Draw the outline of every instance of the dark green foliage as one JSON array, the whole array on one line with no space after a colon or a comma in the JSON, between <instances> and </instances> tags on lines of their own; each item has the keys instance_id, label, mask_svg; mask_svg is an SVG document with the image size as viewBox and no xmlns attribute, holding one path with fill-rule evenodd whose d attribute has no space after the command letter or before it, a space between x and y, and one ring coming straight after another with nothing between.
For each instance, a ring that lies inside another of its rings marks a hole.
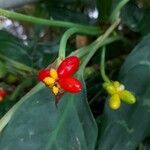
<instances>
[{"instance_id":1,"label":"dark green foliage","mask_svg":"<svg viewBox=\"0 0 150 150\"><path fill-rule=\"evenodd\" d=\"M138 26L141 21L143 17L143 9L138 7L132 0L131 2L130 2L122 9L121 16L123 20L123 24L124 23L128 26L134 31L139 31L139 30Z\"/></svg>"},{"instance_id":2,"label":"dark green foliage","mask_svg":"<svg viewBox=\"0 0 150 150\"><path fill-rule=\"evenodd\" d=\"M105 111L101 120L99 124L100 131L99 132L99 140L98 149L107 150L113 149L114 150L133 150L137 147L139 142L143 140L150 135L150 129L149 131L150 121L149 117L150 113L150 101L149 103L150 95L150 82L149 78L150 74L150 35L148 35L138 44L128 57L121 70L120 77L121 82L126 86L126 88L134 92L137 98L137 102L135 105L129 106L122 103L122 105L119 111L113 111L108 108L107 102L106 104Z\"/></svg>"},{"instance_id":3,"label":"dark green foliage","mask_svg":"<svg viewBox=\"0 0 150 150\"><path fill-rule=\"evenodd\" d=\"M24 45L21 40L20 40L14 36L13 36L7 32L2 30L0 30L0 57L4 56L5 57L8 59L11 59L21 63L24 64L31 66L31 60L28 53L29 52L27 46Z\"/></svg>"},{"instance_id":4,"label":"dark green foliage","mask_svg":"<svg viewBox=\"0 0 150 150\"><path fill-rule=\"evenodd\" d=\"M99 11L99 18L104 21L107 21L110 15L111 10L111 6L112 0L97 0L97 7Z\"/></svg>"},{"instance_id":5,"label":"dark green foliage","mask_svg":"<svg viewBox=\"0 0 150 150\"><path fill-rule=\"evenodd\" d=\"M58 41L54 42L48 43L40 43L42 44L38 43L40 44L37 43L36 47L34 49L32 54L32 58L33 66L37 68L42 68L47 66L51 63L57 58L57 54L59 49Z\"/></svg>"},{"instance_id":6,"label":"dark green foliage","mask_svg":"<svg viewBox=\"0 0 150 150\"><path fill-rule=\"evenodd\" d=\"M150 32L149 25L150 27L150 7L147 7L148 5L144 3L139 4L134 2L135 1L131 1L122 9L121 16L124 24L125 23L131 30L142 33L144 35L145 35ZM140 6L141 5L143 6Z\"/></svg>"},{"instance_id":7,"label":"dark green foliage","mask_svg":"<svg viewBox=\"0 0 150 150\"><path fill-rule=\"evenodd\" d=\"M121 20L119 27L112 31L111 38L121 37L119 41L109 44L106 48L106 64L105 69L107 74L111 80L118 80L125 85L127 89L134 93L137 99L136 103L132 105L128 105L122 102L120 110L113 111L108 106L107 94L102 87L103 81L100 72L100 63L101 47L89 62L84 75L86 79L82 78L81 70L76 74L83 84L83 89L81 93L77 94L73 94L65 93L61 98L56 108L55 101L55 97L48 88L41 83L37 83L37 71L42 68L46 67L55 61L58 57L59 46L61 38L67 28L49 27L38 25L29 25L23 22L18 23L23 27L27 40L22 40L4 30L0 30L0 87L6 88L8 95L4 102L0 103L0 117L3 117L0 121L0 150L93 150L148 150L150 147L150 118L150 45L150 4L149 0L130 0L121 10L120 16ZM46 19L53 19L75 23L83 25L96 25L100 28L102 35L111 25L113 11L125 0L44 0L27 7L14 10L21 13ZM100 35L96 35L91 37L86 35L77 37L81 40L77 41L76 34L67 40L67 56L75 50L78 42L84 42L78 47L88 47L75 52L82 54L82 50L92 51L92 48L87 46L94 41ZM90 17L89 12L97 11L99 17L94 19ZM81 65L85 61L87 54L81 56ZM122 63L121 71L119 72Z\"/></svg>"},{"instance_id":8,"label":"dark green foliage","mask_svg":"<svg viewBox=\"0 0 150 150\"><path fill-rule=\"evenodd\" d=\"M142 34L145 35L148 33L150 33L150 27L149 29L150 25L150 20L149 22L150 18L150 9L145 9L144 11L144 15L139 25L139 28Z\"/></svg>"},{"instance_id":9,"label":"dark green foliage","mask_svg":"<svg viewBox=\"0 0 150 150\"><path fill-rule=\"evenodd\" d=\"M55 101L54 97L49 89L40 84L39 84L29 93L19 101L24 101L20 107L16 111L12 118L9 122L7 126L3 131L0 136L0 147L3 149L9 149L18 150L18 148L21 150L31 149L34 150L43 150L49 149L53 150L66 149L75 149L94 150L97 136L97 128L93 117L88 106L86 98L86 88L85 86L81 94L74 95L70 94L66 94L62 97L60 102L56 108Z\"/></svg>"},{"instance_id":10,"label":"dark green foliage","mask_svg":"<svg viewBox=\"0 0 150 150\"><path fill-rule=\"evenodd\" d=\"M97 21L95 20L90 18L88 14L90 10L92 12L96 5L95 4L95 0L63 0L54 0L52 1L47 1L46 8L49 13L49 16L57 20L69 21L72 22L79 23L87 25L88 24L93 24Z\"/></svg>"}]
</instances>

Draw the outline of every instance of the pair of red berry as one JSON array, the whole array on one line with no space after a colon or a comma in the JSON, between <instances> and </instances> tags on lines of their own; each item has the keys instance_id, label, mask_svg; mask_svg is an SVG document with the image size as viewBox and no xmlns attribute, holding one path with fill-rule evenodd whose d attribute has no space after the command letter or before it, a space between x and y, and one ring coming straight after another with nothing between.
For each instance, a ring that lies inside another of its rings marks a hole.
<instances>
[{"instance_id":1,"label":"pair of red berry","mask_svg":"<svg viewBox=\"0 0 150 150\"><path fill-rule=\"evenodd\" d=\"M56 95L65 91L73 93L77 93L81 91L82 89L82 85L80 81L74 77L73 76L74 74L78 69L80 63L80 59L76 56L70 56L63 60L56 70L52 68L48 69L43 69L39 72L38 77L40 81L42 81L51 88L55 95Z\"/></svg>"}]
</instances>

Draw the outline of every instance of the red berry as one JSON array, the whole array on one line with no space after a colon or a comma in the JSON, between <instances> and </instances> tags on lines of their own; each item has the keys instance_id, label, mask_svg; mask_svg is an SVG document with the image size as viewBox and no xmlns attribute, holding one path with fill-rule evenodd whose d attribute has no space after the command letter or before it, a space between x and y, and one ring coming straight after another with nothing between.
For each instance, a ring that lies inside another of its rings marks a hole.
<instances>
[{"instance_id":1,"label":"red berry","mask_svg":"<svg viewBox=\"0 0 150 150\"><path fill-rule=\"evenodd\" d=\"M68 78L62 78L59 80L59 84L63 90L64 89L66 91L73 93L77 93L81 91L82 89L82 85L80 81L75 78L71 77L66 77Z\"/></svg>"},{"instance_id":2,"label":"red berry","mask_svg":"<svg viewBox=\"0 0 150 150\"><path fill-rule=\"evenodd\" d=\"M77 70L79 66L80 62L80 59L76 56L71 56L69 57L62 61L62 62L59 66L57 70L59 78L72 76Z\"/></svg>"},{"instance_id":3,"label":"red berry","mask_svg":"<svg viewBox=\"0 0 150 150\"><path fill-rule=\"evenodd\" d=\"M6 91L2 88L0 88L0 97L4 97L8 95L7 94Z\"/></svg>"},{"instance_id":4,"label":"red berry","mask_svg":"<svg viewBox=\"0 0 150 150\"><path fill-rule=\"evenodd\" d=\"M39 71L38 75L38 79L41 81L43 81L43 79L49 76L50 76L50 70L48 69L43 69Z\"/></svg>"}]
</instances>

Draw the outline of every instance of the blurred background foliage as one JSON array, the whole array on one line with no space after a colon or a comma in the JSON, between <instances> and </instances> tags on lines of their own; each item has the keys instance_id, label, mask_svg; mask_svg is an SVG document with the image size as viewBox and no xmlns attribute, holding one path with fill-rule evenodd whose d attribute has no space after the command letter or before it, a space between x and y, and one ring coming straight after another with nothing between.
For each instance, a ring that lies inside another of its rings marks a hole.
<instances>
[{"instance_id":1,"label":"blurred background foliage","mask_svg":"<svg viewBox=\"0 0 150 150\"><path fill-rule=\"evenodd\" d=\"M60 40L65 30L60 28L43 26L41 25L33 25L29 23L14 21L1 16L0 19L0 86L4 88L8 93L8 95L4 101L0 103L0 118L24 95L34 86L38 83L36 75L38 69L47 66L57 58ZM105 31L109 25L109 18L112 11L121 0L50 0L52 1L44 0L12 0L14 1L6 0L0 0L0 8L6 8L21 13L42 18L67 21L88 25L97 25ZM120 68L127 56L139 41L150 32L150 0L130 0L121 11L121 17L122 21L117 30L114 34L119 34L124 37L124 41L118 41L107 46L107 53L106 72L112 80L117 80ZM85 76L87 88L88 99L92 112L96 119L100 117L104 110L106 95L102 88L102 80L100 74L100 52L98 51L91 60L85 70ZM67 54L76 49L87 45L93 41L96 37L91 37L83 35L74 35L69 40L67 47ZM138 144L137 150L146 150L150 149L150 137L148 137Z\"/></svg>"}]
</instances>

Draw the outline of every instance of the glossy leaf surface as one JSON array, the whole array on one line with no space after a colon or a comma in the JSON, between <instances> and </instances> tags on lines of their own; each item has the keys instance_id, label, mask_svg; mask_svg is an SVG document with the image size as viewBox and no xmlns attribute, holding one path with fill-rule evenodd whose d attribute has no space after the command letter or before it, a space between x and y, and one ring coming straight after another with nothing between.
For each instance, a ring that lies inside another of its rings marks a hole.
<instances>
[{"instance_id":1,"label":"glossy leaf surface","mask_svg":"<svg viewBox=\"0 0 150 150\"><path fill-rule=\"evenodd\" d=\"M137 100L137 102L133 105L122 104L120 110L118 111L114 111L109 108L108 109L108 104L106 104L105 111L102 118L100 124L99 122L100 135L98 147L99 150L111 150L109 149L118 150L135 150L139 143L140 142L150 135L150 129L149 131L150 121L150 80L149 81L150 73L150 34L144 38L135 48L128 57L121 70L120 77L121 82L126 86L126 88L134 92L136 96Z\"/></svg>"},{"instance_id":2,"label":"glossy leaf surface","mask_svg":"<svg viewBox=\"0 0 150 150\"><path fill-rule=\"evenodd\" d=\"M54 97L49 89L40 84L34 88L31 92L21 99L21 101L24 101L16 111L6 127L1 133L0 138L0 146L2 149L15 150L25 150L29 149L36 150L61 150L59 149L68 150L72 149L77 150L81 149L88 150L94 150L96 142L97 134L97 127L94 120L87 103L86 98L85 86L81 93L76 95L67 93L61 98L60 102L56 108L55 101Z\"/></svg>"}]
</instances>

